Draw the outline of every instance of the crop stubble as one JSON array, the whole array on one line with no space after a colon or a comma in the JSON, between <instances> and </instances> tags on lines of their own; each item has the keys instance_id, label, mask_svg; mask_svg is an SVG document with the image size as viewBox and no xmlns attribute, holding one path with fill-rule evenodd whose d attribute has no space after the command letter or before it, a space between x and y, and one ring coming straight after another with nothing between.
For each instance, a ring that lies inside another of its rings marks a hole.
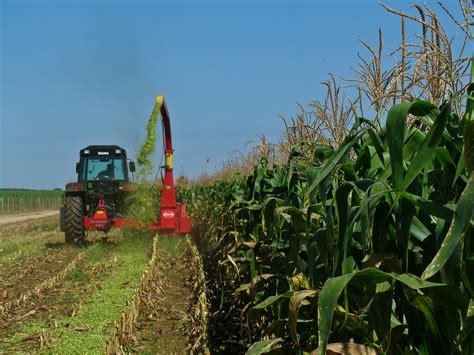
<instances>
[{"instance_id":1,"label":"crop stubble","mask_svg":"<svg viewBox=\"0 0 474 355\"><path fill-rule=\"evenodd\" d=\"M126 338L125 348L135 351L155 351L159 349L167 349L172 352L181 352L194 346L203 350L205 334L196 330L202 328L204 318L199 310L207 307L195 307L202 299L202 294L196 286L204 286L196 280L196 253L179 237L164 238L151 249L152 237L146 234L117 231L111 232L107 239L98 233L89 233L87 244L81 248L64 245L62 234L52 218L34 222L3 226L0 230L0 276L0 352L46 351L51 354L69 351L73 345L93 353L102 353L114 337L114 321L118 322L135 302L137 311L133 320L133 336ZM110 301L109 293L121 295ZM104 313L94 315L97 309ZM22 248L28 249L28 252L21 253Z\"/></svg>"}]
</instances>

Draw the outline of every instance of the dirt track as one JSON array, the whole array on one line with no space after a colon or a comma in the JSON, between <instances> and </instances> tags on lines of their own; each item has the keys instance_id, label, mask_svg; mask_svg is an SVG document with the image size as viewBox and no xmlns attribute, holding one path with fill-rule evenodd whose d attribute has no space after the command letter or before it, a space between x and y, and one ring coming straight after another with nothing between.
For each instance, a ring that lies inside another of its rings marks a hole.
<instances>
[{"instance_id":1,"label":"dirt track","mask_svg":"<svg viewBox=\"0 0 474 355\"><path fill-rule=\"evenodd\" d=\"M5 215L0 215L0 225L4 225L5 224L22 222L50 217L54 216L59 214L59 211L55 210L51 211L45 211L26 213L21 214Z\"/></svg>"}]
</instances>

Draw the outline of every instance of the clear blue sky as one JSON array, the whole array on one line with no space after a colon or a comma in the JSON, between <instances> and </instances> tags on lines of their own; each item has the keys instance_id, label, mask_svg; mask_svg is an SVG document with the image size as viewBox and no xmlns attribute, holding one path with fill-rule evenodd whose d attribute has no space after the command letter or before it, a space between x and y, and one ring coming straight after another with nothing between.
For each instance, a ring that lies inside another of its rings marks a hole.
<instances>
[{"instance_id":1,"label":"clear blue sky","mask_svg":"<svg viewBox=\"0 0 474 355\"><path fill-rule=\"evenodd\" d=\"M127 149L133 159L145 135L145 127L157 94L165 94L171 115L175 152L176 173L195 177L204 171L213 172L236 150L245 151L247 143L261 134L276 142L283 128L278 115L290 116L298 112L297 103L305 104L324 95L320 82L331 72L338 77L350 75L350 66L357 65L357 51L364 51L356 41L360 38L376 44L378 27L384 28L385 46L393 49L399 40L399 18L389 14L374 1L224 1L220 2L186 1L0 1L0 187L55 188L75 179L75 163L80 149L90 144L118 144ZM409 11L409 2L388 0L388 5Z\"/></svg>"}]
</instances>

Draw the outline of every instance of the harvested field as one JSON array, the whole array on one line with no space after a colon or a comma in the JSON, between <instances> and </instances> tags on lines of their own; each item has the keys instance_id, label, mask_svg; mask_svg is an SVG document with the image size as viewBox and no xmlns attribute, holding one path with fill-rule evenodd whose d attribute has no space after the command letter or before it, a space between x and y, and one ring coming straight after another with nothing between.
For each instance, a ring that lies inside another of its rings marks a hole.
<instances>
[{"instance_id":1,"label":"harvested field","mask_svg":"<svg viewBox=\"0 0 474 355\"><path fill-rule=\"evenodd\" d=\"M86 246L76 247L64 244L63 235L57 227L55 219L50 218L0 227L0 353L21 352L73 353L79 349L88 353L104 353L111 344L117 344L115 351L151 352L181 353L189 347L190 338L189 325L192 319L188 315L193 306L193 283L191 275L192 257L187 241L181 237L165 237L157 239L147 233L120 231L111 232L106 239L103 233L88 233ZM124 337L118 328L132 313L134 318L130 328L131 333Z\"/></svg>"}]
</instances>

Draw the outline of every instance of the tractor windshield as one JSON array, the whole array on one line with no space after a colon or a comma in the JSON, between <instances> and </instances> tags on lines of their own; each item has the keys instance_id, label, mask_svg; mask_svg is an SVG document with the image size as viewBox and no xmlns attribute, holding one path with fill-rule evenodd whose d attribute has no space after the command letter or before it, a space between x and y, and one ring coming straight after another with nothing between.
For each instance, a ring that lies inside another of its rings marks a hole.
<instances>
[{"instance_id":1,"label":"tractor windshield","mask_svg":"<svg viewBox=\"0 0 474 355\"><path fill-rule=\"evenodd\" d=\"M125 180L126 172L125 170L124 159L123 157L112 157L90 156L84 159L83 174L83 180Z\"/></svg>"}]
</instances>

